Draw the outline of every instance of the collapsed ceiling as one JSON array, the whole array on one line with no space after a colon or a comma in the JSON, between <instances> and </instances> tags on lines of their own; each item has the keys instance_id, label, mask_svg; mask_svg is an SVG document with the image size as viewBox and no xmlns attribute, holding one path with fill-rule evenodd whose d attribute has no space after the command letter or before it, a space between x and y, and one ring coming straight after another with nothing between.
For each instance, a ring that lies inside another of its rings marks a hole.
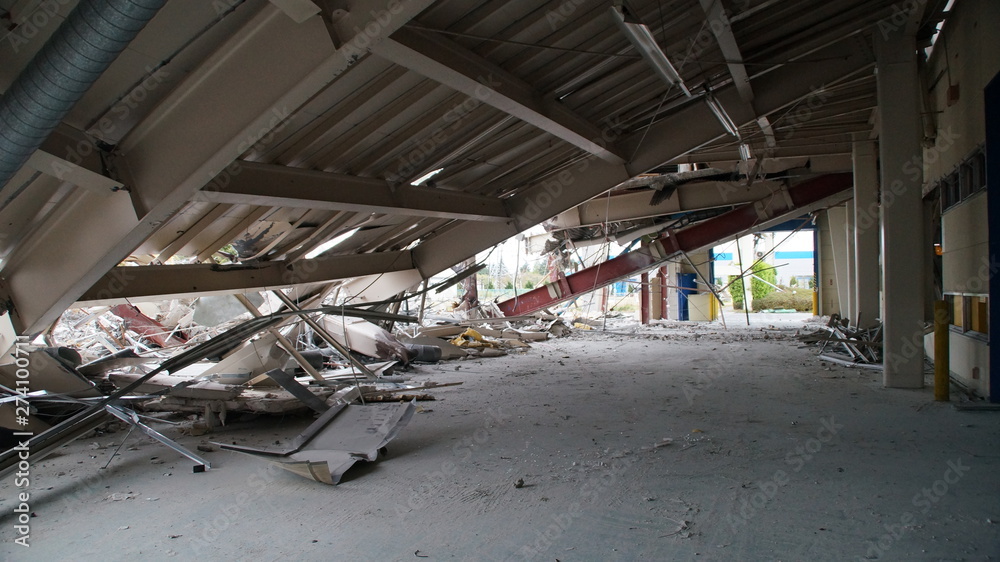
<instances>
[{"instance_id":1,"label":"collapsed ceiling","mask_svg":"<svg viewBox=\"0 0 1000 562\"><path fill-rule=\"evenodd\" d=\"M643 174L677 173L699 163L720 170L746 191L775 188L825 173L850 170L851 140L872 137L878 120L870 36L900 11L890 0L724 0L606 1L308 0L174 0L164 4L0 191L0 248L3 301L18 333L37 333L75 304L320 284L369 276L359 287L383 284L400 291L531 227ZM68 16L76 2L0 0L8 30L0 48L0 90L7 92L30 71L27 64ZM713 200L721 182L682 183L675 194L650 206L648 188L618 216L566 222L565 228L640 220L733 205ZM944 2L929 2L921 27L934 28Z\"/></svg>"}]
</instances>

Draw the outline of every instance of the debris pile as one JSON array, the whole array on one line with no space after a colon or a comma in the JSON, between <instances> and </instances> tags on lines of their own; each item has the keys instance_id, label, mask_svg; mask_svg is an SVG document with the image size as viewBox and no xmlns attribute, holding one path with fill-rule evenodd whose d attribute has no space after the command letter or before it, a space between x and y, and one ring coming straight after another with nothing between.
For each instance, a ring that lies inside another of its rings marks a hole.
<instances>
[{"instance_id":1,"label":"debris pile","mask_svg":"<svg viewBox=\"0 0 1000 562\"><path fill-rule=\"evenodd\" d=\"M279 290L263 295L237 295L70 310L32 345L12 347L0 363L0 400L21 406L26 415L14 417L15 408L0 408L0 451L0 475L12 470L17 463L15 430L35 433L29 444L36 459L109 423L130 426L194 461L196 472L211 469L210 463L147 425L167 421L184 434L201 435L226 424L233 415L285 414L310 410L321 416L289 450L279 452L221 447L270 459L287 469L328 484L336 484L345 470L359 460L373 461L411 417L417 400L435 400L429 390L463 383L413 382L409 373L416 364L503 356L570 330L568 323L552 315L488 319L486 306L464 311L462 317L436 317L419 324L414 316L398 314L399 306L321 306L330 293L329 288L293 298ZM18 386L18 367L30 363L32 375L30 391ZM169 422L170 415L184 421Z\"/></svg>"},{"instance_id":2,"label":"debris pile","mask_svg":"<svg viewBox=\"0 0 1000 562\"><path fill-rule=\"evenodd\" d=\"M813 332L799 335L798 339L805 344L819 347L819 359L843 365L878 369L882 369L882 347L883 331L881 323L869 328L863 329L851 325L850 321L834 313L825 327Z\"/></svg>"}]
</instances>

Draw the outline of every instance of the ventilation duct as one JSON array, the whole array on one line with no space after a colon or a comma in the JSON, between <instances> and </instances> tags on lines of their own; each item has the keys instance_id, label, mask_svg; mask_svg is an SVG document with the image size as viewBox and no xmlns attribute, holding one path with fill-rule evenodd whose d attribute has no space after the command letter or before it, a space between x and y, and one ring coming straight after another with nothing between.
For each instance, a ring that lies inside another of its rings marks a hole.
<instances>
[{"instance_id":1,"label":"ventilation duct","mask_svg":"<svg viewBox=\"0 0 1000 562\"><path fill-rule=\"evenodd\" d=\"M0 189L4 186L59 124L69 111L165 3L165 0L81 0L63 23L15 80L0 102Z\"/></svg>"}]
</instances>

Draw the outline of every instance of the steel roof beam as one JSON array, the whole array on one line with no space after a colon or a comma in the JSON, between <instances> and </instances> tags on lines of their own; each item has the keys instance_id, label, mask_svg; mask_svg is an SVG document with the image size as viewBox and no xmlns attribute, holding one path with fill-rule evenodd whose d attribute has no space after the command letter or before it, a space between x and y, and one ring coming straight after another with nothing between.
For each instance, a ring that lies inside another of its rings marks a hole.
<instances>
[{"instance_id":1,"label":"steel roof beam","mask_svg":"<svg viewBox=\"0 0 1000 562\"><path fill-rule=\"evenodd\" d=\"M495 198L444 189L408 185L397 189L384 180L274 165L240 161L240 173L229 178L221 177L208 185L222 185L220 189L203 192L203 198L220 203L346 211L481 221L508 221L509 217L502 201Z\"/></svg>"},{"instance_id":2,"label":"steel roof beam","mask_svg":"<svg viewBox=\"0 0 1000 562\"><path fill-rule=\"evenodd\" d=\"M253 264L220 265L208 264L174 265L155 265L134 267L120 266L111 270L79 298L78 303L89 305L118 303L125 299L155 297L163 299L178 298L191 295L222 294L247 291L260 291L298 285L322 283L380 272L413 270L412 258L409 251L366 254L350 254L301 260L293 264L283 260Z\"/></svg>"},{"instance_id":3,"label":"steel roof beam","mask_svg":"<svg viewBox=\"0 0 1000 562\"><path fill-rule=\"evenodd\" d=\"M544 96L527 83L494 63L483 58L449 39L416 29L402 28L389 39L373 47L372 52L396 64L407 68L511 115L612 164L622 164L625 160L618 149L605 139L604 132L557 101Z\"/></svg>"}]
</instances>

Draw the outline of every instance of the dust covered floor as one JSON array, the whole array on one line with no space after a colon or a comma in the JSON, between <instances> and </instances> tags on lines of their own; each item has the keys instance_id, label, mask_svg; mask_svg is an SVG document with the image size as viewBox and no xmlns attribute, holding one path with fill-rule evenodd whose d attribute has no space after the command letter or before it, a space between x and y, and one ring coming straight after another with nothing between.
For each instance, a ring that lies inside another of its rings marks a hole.
<instances>
[{"instance_id":1,"label":"dust covered floor","mask_svg":"<svg viewBox=\"0 0 1000 562\"><path fill-rule=\"evenodd\" d=\"M793 322L780 329L701 327L615 328L615 334L576 331L570 337L537 344L525 354L420 367L414 380L465 381L464 385L435 391L439 401L419 403L423 410L389 447L389 455L376 463L353 468L339 487L326 486L274 468L261 460L223 451L205 453L215 468L193 475L189 460L135 433L108 469L100 470L125 435L119 432L77 442L31 468L30 550L12 543L17 490L11 477L0 485L3 538L0 557L6 560L192 560L196 559L397 560L986 560L1000 558L1000 415L995 412L961 412L932 400L932 390L882 390L879 373L826 365L791 338ZM285 444L311 421L309 415L238 422L206 437L179 436L179 441L192 448L210 439L250 445Z\"/></svg>"}]
</instances>

